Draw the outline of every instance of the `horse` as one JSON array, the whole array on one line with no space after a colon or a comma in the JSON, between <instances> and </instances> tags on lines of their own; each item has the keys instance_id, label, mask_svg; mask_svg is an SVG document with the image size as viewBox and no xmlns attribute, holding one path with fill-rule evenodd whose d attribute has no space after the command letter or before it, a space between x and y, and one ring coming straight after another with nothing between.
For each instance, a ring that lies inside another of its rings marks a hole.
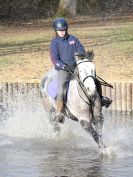
<instances>
[{"instance_id":1,"label":"horse","mask_svg":"<svg viewBox=\"0 0 133 177\"><path fill-rule=\"evenodd\" d=\"M40 93L44 108L49 114L49 119L52 124L55 131L60 131L60 123L64 123L65 122L65 118L69 118L80 123L83 129L89 133L97 144L99 148L104 148L105 146L102 139L102 134L103 120L104 122L102 111L102 107L100 97L97 91L96 84L96 69L95 65L92 61L93 57L92 58L92 54L90 58L89 53L85 54L87 55L83 55L75 54L76 66L74 70L72 69L69 71L71 75L71 78L69 82L69 87L68 87L66 92L64 93L67 95L65 101L66 99L65 104L62 113L63 117L60 121L59 114L56 110L56 102L55 100L58 93L57 92L57 73L58 71L54 69L51 69L42 79L40 83Z\"/></svg>"}]
</instances>

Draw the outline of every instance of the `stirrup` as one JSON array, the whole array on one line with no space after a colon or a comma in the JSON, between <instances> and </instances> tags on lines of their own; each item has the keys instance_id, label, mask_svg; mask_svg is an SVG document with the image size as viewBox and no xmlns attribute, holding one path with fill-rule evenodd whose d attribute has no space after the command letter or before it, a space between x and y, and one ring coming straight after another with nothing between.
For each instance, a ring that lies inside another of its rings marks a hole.
<instances>
[{"instance_id":1,"label":"stirrup","mask_svg":"<svg viewBox=\"0 0 133 177\"><path fill-rule=\"evenodd\" d=\"M109 107L112 102L113 101L108 98L104 96L102 96L101 101L103 107L104 105L107 109Z\"/></svg>"}]
</instances>

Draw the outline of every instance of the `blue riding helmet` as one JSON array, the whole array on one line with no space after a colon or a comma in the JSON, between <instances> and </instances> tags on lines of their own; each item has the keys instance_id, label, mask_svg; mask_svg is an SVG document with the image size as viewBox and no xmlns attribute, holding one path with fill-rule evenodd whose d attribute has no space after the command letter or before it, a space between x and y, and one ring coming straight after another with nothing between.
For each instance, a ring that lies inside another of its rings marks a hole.
<instances>
[{"instance_id":1,"label":"blue riding helmet","mask_svg":"<svg viewBox=\"0 0 133 177\"><path fill-rule=\"evenodd\" d=\"M68 26L68 25L65 19L63 18L59 18L55 20L53 24L53 27L55 31L60 31L67 30Z\"/></svg>"}]
</instances>

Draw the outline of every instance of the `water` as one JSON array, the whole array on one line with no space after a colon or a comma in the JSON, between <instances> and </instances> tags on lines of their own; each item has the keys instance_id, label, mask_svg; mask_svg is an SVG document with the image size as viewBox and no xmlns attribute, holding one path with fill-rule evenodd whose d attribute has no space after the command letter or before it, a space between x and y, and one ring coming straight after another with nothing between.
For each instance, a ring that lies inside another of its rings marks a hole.
<instances>
[{"instance_id":1,"label":"water","mask_svg":"<svg viewBox=\"0 0 133 177\"><path fill-rule=\"evenodd\" d=\"M25 94L17 93L14 101L7 99L7 104L1 104L0 133L0 177L51 177L55 176L84 177L132 177L133 171L132 167L133 165L133 141L132 137L133 127L132 115L110 114L104 113L105 121L103 129L104 139L105 142L108 147L103 157L101 156L97 146L89 135L80 127L79 123L68 120L65 123L62 127L62 133L56 137L51 126L48 122L47 117L48 116L44 110L39 98L35 94L33 91L31 93Z\"/></svg>"}]
</instances>

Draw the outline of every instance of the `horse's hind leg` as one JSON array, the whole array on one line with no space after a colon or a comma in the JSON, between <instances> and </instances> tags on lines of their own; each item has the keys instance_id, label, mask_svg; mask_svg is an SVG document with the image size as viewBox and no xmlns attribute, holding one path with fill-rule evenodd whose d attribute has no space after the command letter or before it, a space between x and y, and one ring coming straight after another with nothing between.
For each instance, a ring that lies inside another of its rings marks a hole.
<instances>
[{"instance_id":1,"label":"horse's hind leg","mask_svg":"<svg viewBox=\"0 0 133 177\"><path fill-rule=\"evenodd\" d=\"M57 117L56 112L54 107L53 106L50 110L49 117L49 121L52 126L53 126L54 132L60 132L61 128L58 121L57 122Z\"/></svg>"},{"instance_id":2,"label":"horse's hind leg","mask_svg":"<svg viewBox=\"0 0 133 177\"><path fill-rule=\"evenodd\" d=\"M96 131L93 127L91 123L85 120L81 120L80 122L82 127L93 137L94 141L98 144L99 148L101 148L101 137Z\"/></svg>"}]
</instances>

